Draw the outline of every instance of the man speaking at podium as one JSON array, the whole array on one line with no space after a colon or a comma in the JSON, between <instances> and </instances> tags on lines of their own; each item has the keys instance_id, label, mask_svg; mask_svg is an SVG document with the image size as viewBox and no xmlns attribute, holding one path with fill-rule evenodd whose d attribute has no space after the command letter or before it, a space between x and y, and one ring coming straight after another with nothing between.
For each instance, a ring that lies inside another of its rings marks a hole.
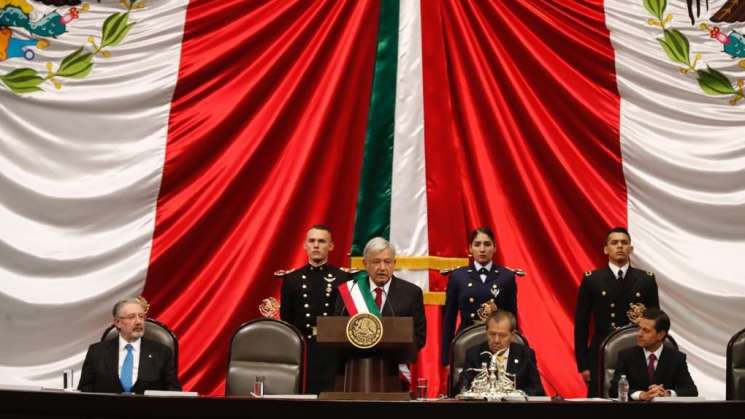
<instances>
[{"instance_id":1,"label":"man speaking at podium","mask_svg":"<svg viewBox=\"0 0 745 419\"><path fill-rule=\"evenodd\" d=\"M363 261L367 273L366 278L358 276L355 280L342 284L339 288L340 295L336 303L335 314L344 316L361 311L368 312L378 312L383 316L413 317L414 333L417 349L421 349L425 345L426 339L426 322L424 310L422 290L418 286L401 279L393 275L396 261L394 248L387 240L381 237L376 237L368 241L363 251ZM356 308L349 308L352 304Z\"/></svg>"}]
</instances>

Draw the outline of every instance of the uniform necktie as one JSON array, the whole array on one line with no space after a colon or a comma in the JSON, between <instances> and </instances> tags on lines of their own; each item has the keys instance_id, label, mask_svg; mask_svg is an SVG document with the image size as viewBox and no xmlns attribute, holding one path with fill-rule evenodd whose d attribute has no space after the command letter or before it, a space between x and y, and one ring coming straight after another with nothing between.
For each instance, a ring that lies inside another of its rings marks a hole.
<instances>
[{"instance_id":1,"label":"uniform necktie","mask_svg":"<svg viewBox=\"0 0 745 419\"><path fill-rule=\"evenodd\" d=\"M123 364L122 364L120 380L124 392L131 392L132 387L133 385L132 381L133 371L133 346L129 343L124 346L127 351Z\"/></svg>"},{"instance_id":2,"label":"uniform necktie","mask_svg":"<svg viewBox=\"0 0 745 419\"><path fill-rule=\"evenodd\" d=\"M648 370L649 384L653 384L654 380L654 376L655 366L656 357L654 353L651 353L648 358Z\"/></svg>"},{"instance_id":3,"label":"uniform necktie","mask_svg":"<svg viewBox=\"0 0 745 419\"><path fill-rule=\"evenodd\" d=\"M618 274L617 276L618 280L623 280L623 271L619 269Z\"/></svg>"},{"instance_id":4,"label":"uniform necktie","mask_svg":"<svg viewBox=\"0 0 745 419\"><path fill-rule=\"evenodd\" d=\"M479 269L479 274L485 275L488 274L488 270L487 269L482 267L482 268Z\"/></svg>"},{"instance_id":5,"label":"uniform necktie","mask_svg":"<svg viewBox=\"0 0 745 419\"><path fill-rule=\"evenodd\" d=\"M375 302L379 310L382 308L382 303L383 289L382 287L378 287L374 290L376 294L375 298Z\"/></svg>"}]
</instances>

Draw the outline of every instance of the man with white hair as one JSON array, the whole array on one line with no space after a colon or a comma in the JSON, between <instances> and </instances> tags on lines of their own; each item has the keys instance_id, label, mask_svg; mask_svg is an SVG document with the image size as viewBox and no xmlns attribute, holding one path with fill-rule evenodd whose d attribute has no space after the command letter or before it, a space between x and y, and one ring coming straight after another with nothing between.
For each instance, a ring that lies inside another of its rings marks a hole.
<instances>
[{"instance_id":1,"label":"man with white hair","mask_svg":"<svg viewBox=\"0 0 745 419\"><path fill-rule=\"evenodd\" d=\"M174 356L170 348L162 344L143 338L148 305L143 298L127 298L117 302L112 309L113 323L119 332L118 338L93 344L89 348L83 365L78 390L85 392L108 393L136 393L141 394L150 389L180 391L181 387L177 376Z\"/></svg>"},{"instance_id":2,"label":"man with white hair","mask_svg":"<svg viewBox=\"0 0 745 419\"><path fill-rule=\"evenodd\" d=\"M360 275L353 281L349 281L339 287L340 297L336 300L336 315L352 315L361 311L365 312L378 313L383 316L413 317L415 338L418 350L422 348L426 341L426 322L424 310L422 289L417 286L393 275L396 263L395 250L389 241L381 237L376 237L368 241L363 251L363 262L368 273L364 276Z\"/></svg>"}]
</instances>

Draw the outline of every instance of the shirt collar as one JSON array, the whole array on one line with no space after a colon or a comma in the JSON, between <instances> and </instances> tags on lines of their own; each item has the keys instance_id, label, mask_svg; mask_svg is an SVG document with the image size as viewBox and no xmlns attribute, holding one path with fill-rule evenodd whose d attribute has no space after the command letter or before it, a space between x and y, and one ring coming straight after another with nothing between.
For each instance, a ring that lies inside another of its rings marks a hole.
<instances>
[{"instance_id":1,"label":"shirt collar","mask_svg":"<svg viewBox=\"0 0 745 419\"><path fill-rule=\"evenodd\" d=\"M619 269L623 272L623 277L625 278L627 273L630 266L630 263L627 262L625 265L621 266L622 267L617 266L611 262L609 262L609 267L615 278L617 278Z\"/></svg>"},{"instance_id":2,"label":"shirt collar","mask_svg":"<svg viewBox=\"0 0 745 419\"><path fill-rule=\"evenodd\" d=\"M327 262L325 262L321 264L315 264L309 261L308 264L309 268L308 269L312 271L322 271L326 269L326 266Z\"/></svg>"},{"instance_id":3,"label":"shirt collar","mask_svg":"<svg viewBox=\"0 0 745 419\"><path fill-rule=\"evenodd\" d=\"M384 293L387 297L389 291L390 285L392 281L392 277L390 280L385 283L382 287L384 291ZM368 276L370 291L373 292L379 286Z\"/></svg>"},{"instance_id":4,"label":"shirt collar","mask_svg":"<svg viewBox=\"0 0 745 419\"><path fill-rule=\"evenodd\" d=\"M133 342L128 342L120 335L118 336L119 346L119 351L120 353L126 351L125 347L127 344L131 344L133 348L133 353L139 353L142 339L140 338L139 338Z\"/></svg>"},{"instance_id":5,"label":"shirt collar","mask_svg":"<svg viewBox=\"0 0 745 419\"><path fill-rule=\"evenodd\" d=\"M492 261L491 261L485 265L482 265L478 262L474 261L474 266L476 271L478 272L481 268L485 268L487 271L491 271L493 263Z\"/></svg>"},{"instance_id":6,"label":"shirt collar","mask_svg":"<svg viewBox=\"0 0 745 419\"><path fill-rule=\"evenodd\" d=\"M654 354L656 358L656 362L658 362L660 358L662 350L663 350L664 345L663 343L658 349L653 352L648 351L645 347L644 350L644 354L645 360L648 360L650 354L654 353Z\"/></svg>"}]
</instances>

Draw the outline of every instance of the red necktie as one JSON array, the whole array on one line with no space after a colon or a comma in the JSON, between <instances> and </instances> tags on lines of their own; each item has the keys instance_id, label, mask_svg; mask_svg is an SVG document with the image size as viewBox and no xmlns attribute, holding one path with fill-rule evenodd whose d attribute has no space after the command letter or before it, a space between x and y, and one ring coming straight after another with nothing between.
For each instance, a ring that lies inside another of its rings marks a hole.
<instances>
[{"instance_id":1,"label":"red necktie","mask_svg":"<svg viewBox=\"0 0 745 419\"><path fill-rule=\"evenodd\" d=\"M375 302L379 310L382 308L382 301L383 289L382 287L378 287L374 290L376 294L375 298Z\"/></svg>"},{"instance_id":2,"label":"red necktie","mask_svg":"<svg viewBox=\"0 0 745 419\"><path fill-rule=\"evenodd\" d=\"M649 383L652 384L654 383L654 379L655 363L656 357L654 353L653 353L649 355L648 360L648 371Z\"/></svg>"}]
</instances>

